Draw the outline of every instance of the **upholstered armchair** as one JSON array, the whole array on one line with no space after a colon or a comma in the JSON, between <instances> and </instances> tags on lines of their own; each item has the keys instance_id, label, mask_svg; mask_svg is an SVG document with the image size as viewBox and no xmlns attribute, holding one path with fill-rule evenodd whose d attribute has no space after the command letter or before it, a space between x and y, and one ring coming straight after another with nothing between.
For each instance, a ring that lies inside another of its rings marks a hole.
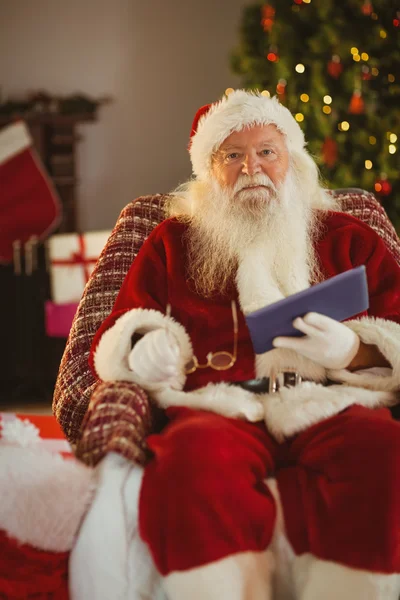
<instances>
[{"instance_id":1,"label":"upholstered armchair","mask_svg":"<svg viewBox=\"0 0 400 600\"><path fill-rule=\"evenodd\" d=\"M54 394L53 409L56 417L79 458L89 465L95 465L108 451L115 451L140 464L144 464L147 458L146 437L160 426L163 417L144 392L137 385L126 382L106 383L96 380L88 366L88 356L93 337L102 322L110 312L126 273L144 241L155 226L165 218L163 209L166 195L140 197L124 208L89 280L75 317L62 360ZM396 260L400 265L400 241L383 208L371 193L354 188L333 191L344 211L365 222L381 236Z\"/></svg>"}]
</instances>

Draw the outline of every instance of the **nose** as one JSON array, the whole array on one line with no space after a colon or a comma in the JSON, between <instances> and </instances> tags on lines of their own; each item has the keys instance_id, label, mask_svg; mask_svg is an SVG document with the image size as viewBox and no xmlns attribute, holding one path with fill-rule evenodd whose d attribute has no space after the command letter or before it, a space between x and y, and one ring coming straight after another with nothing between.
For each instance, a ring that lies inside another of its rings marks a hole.
<instances>
[{"instance_id":1,"label":"nose","mask_svg":"<svg viewBox=\"0 0 400 600\"><path fill-rule=\"evenodd\" d=\"M257 153L248 153L245 157L243 161L242 169L242 173L251 176L257 173L261 173L261 168L259 158Z\"/></svg>"}]
</instances>

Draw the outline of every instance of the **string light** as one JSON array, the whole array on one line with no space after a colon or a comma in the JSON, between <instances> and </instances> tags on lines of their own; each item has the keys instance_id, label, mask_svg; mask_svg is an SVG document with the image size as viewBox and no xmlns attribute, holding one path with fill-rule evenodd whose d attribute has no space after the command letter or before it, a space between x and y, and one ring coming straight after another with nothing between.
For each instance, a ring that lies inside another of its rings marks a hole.
<instances>
[{"instance_id":1,"label":"string light","mask_svg":"<svg viewBox=\"0 0 400 600\"><path fill-rule=\"evenodd\" d=\"M353 59L355 62L359 62L361 59L361 58L359 54L355 54L353 55Z\"/></svg>"},{"instance_id":2,"label":"string light","mask_svg":"<svg viewBox=\"0 0 400 600\"><path fill-rule=\"evenodd\" d=\"M377 76L379 74L379 70L375 67L374 66L371 70L372 75Z\"/></svg>"},{"instance_id":3,"label":"string light","mask_svg":"<svg viewBox=\"0 0 400 600\"><path fill-rule=\"evenodd\" d=\"M295 116L295 120L298 122L300 122L304 121L304 115L301 113L297 113Z\"/></svg>"},{"instance_id":4,"label":"string light","mask_svg":"<svg viewBox=\"0 0 400 600\"><path fill-rule=\"evenodd\" d=\"M330 106L325 105L322 109L325 114L331 114L332 110Z\"/></svg>"},{"instance_id":5,"label":"string light","mask_svg":"<svg viewBox=\"0 0 400 600\"><path fill-rule=\"evenodd\" d=\"M309 97L308 94L304 93L300 95L300 100L305 103L309 101Z\"/></svg>"},{"instance_id":6,"label":"string light","mask_svg":"<svg viewBox=\"0 0 400 600\"><path fill-rule=\"evenodd\" d=\"M364 51L361 55L361 59L365 61L368 61L369 59L369 55L365 52Z\"/></svg>"},{"instance_id":7,"label":"string light","mask_svg":"<svg viewBox=\"0 0 400 600\"><path fill-rule=\"evenodd\" d=\"M350 50L351 54L354 55L359 54L359 52L358 48L354 47L353 46Z\"/></svg>"},{"instance_id":8,"label":"string light","mask_svg":"<svg viewBox=\"0 0 400 600\"><path fill-rule=\"evenodd\" d=\"M327 104L331 104L332 102L332 97L328 95L325 95L323 99L324 103Z\"/></svg>"},{"instance_id":9,"label":"string light","mask_svg":"<svg viewBox=\"0 0 400 600\"><path fill-rule=\"evenodd\" d=\"M382 39L386 39L387 38L387 34L385 30L381 29L380 32L380 36Z\"/></svg>"},{"instance_id":10,"label":"string light","mask_svg":"<svg viewBox=\"0 0 400 600\"><path fill-rule=\"evenodd\" d=\"M375 145L377 141L376 137L372 136L369 137L369 142L371 145Z\"/></svg>"},{"instance_id":11,"label":"string light","mask_svg":"<svg viewBox=\"0 0 400 600\"><path fill-rule=\"evenodd\" d=\"M376 182L374 186L375 191L378 193L381 191L382 191L382 187L381 183L377 182Z\"/></svg>"},{"instance_id":12,"label":"string light","mask_svg":"<svg viewBox=\"0 0 400 600\"><path fill-rule=\"evenodd\" d=\"M396 134L392 133L390 133L389 136L389 141L394 144L397 140L398 139Z\"/></svg>"},{"instance_id":13,"label":"string light","mask_svg":"<svg viewBox=\"0 0 400 600\"><path fill-rule=\"evenodd\" d=\"M395 81L395 76L392 74L388 74L388 80L391 84L392 83Z\"/></svg>"},{"instance_id":14,"label":"string light","mask_svg":"<svg viewBox=\"0 0 400 600\"><path fill-rule=\"evenodd\" d=\"M303 3L306 4L310 4L311 2L311 0L303 0Z\"/></svg>"},{"instance_id":15,"label":"string light","mask_svg":"<svg viewBox=\"0 0 400 600\"><path fill-rule=\"evenodd\" d=\"M267 90L263 90L261 93L261 95L269 98L271 95L269 91Z\"/></svg>"},{"instance_id":16,"label":"string light","mask_svg":"<svg viewBox=\"0 0 400 600\"><path fill-rule=\"evenodd\" d=\"M305 71L305 66L302 64L300 63L296 65L295 69L297 73L304 73Z\"/></svg>"},{"instance_id":17,"label":"string light","mask_svg":"<svg viewBox=\"0 0 400 600\"><path fill-rule=\"evenodd\" d=\"M225 91L225 95L228 96L235 91L234 90L234 89L230 87L231 88L227 88Z\"/></svg>"},{"instance_id":18,"label":"string light","mask_svg":"<svg viewBox=\"0 0 400 600\"><path fill-rule=\"evenodd\" d=\"M397 149L395 145L394 144L390 144L389 147L389 153L391 154L395 154Z\"/></svg>"},{"instance_id":19,"label":"string light","mask_svg":"<svg viewBox=\"0 0 400 600\"><path fill-rule=\"evenodd\" d=\"M368 170L372 169L373 165L372 161L370 160L365 160L365 168Z\"/></svg>"},{"instance_id":20,"label":"string light","mask_svg":"<svg viewBox=\"0 0 400 600\"><path fill-rule=\"evenodd\" d=\"M371 18L374 20L378 20L378 16L377 13L373 12L371 15Z\"/></svg>"},{"instance_id":21,"label":"string light","mask_svg":"<svg viewBox=\"0 0 400 600\"><path fill-rule=\"evenodd\" d=\"M269 52L267 55L267 59L272 62L276 62L278 60L278 56L274 53L273 52Z\"/></svg>"},{"instance_id":22,"label":"string light","mask_svg":"<svg viewBox=\"0 0 400 600\"><path fill-rule=\"evenodd\" d=\"M350 127L350 125L347 121L343 121L337 125L340 131L348 131Z\"/></svg>"}]
</instances>

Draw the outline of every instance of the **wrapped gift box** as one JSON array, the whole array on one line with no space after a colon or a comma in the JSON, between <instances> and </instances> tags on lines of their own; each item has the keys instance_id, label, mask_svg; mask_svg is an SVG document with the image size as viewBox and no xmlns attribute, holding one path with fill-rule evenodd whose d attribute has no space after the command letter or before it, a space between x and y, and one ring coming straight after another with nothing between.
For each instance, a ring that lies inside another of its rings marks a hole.
<instances>
[{"instance_id":1,"label":"wrapped gift box","mask_svg":"<svg viewBox=\"0 0 400 600\"><path fill-rule=\"evenodd\" d=\"M51 301L46 301L45 306L45 327L47 336L52 337L56 337L67 338L69 334L76 311L78 307L78 302L62 304L56 304Z\"/></svg>"},{"instance_id":2,"label":"wrapped gift box","mask_svg":"<svg viewBox=\"0 0 400 600\"><path fill-rule=\"evenodd\" d=\"M82 234L75 233L57 234L51 237L48 242L48 247L50 266L50 274L52 301L56 304L65 304L78 302L82 296L85 286L101 252L107 241L111 231L105 230L103 231L95 231Z\"/></svg>"}]
</instances>

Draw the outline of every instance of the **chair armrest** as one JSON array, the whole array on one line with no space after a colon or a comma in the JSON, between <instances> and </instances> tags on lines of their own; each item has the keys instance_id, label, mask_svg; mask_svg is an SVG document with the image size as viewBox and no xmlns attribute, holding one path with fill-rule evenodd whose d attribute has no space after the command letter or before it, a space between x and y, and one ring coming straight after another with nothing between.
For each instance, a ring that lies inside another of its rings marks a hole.
<instances>
[{"instance_id":1,"label":"chair armrest","mask_svg":"<svg viewBox=\"0 0 400 600\"><path fill-rule=\"evenodd\" d=\"M143 465L148 461L150 455L146 443L146 437L154 432L160 419L159 411L151 402L146 393L135 383L119 382L100 382L95 388L90 400L88 409L82 424L80 436L75 449L76 456L88 465L94 466L110 451L117 452L133 462Z\"/></svg>"}]
</instances>

